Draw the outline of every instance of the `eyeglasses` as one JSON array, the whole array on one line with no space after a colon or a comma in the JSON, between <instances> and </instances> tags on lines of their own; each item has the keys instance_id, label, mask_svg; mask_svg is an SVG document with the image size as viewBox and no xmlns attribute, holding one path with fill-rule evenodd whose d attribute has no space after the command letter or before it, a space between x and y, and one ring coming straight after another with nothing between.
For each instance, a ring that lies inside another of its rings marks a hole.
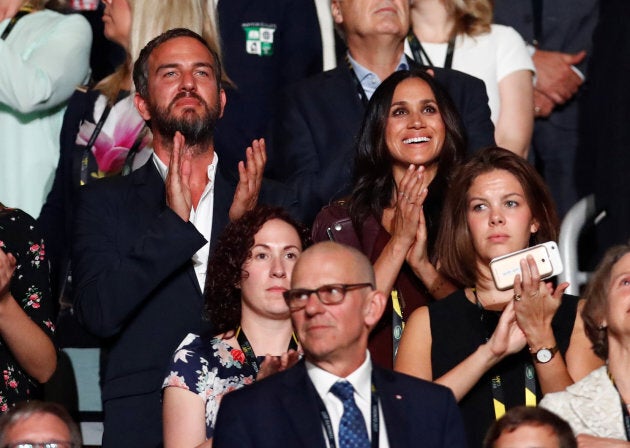
<instances>
[{"instance_id":1,"label":"eyeglasses","mask_svg":"<svg viewBox=\"0 0 630 448\"><path fill-rule=\"evenodd\" d=\"M322 304L329 305L338 304L344 299L347 292L357 289L368 287L374 289L373 283L357 283L355 284L334 284L324 285L316 289L293 289L285 291L283 295L288 306L291 311L296 311L305 307L310 296L314 293Z\"/></svg>"},{"instance_id":2,"label":"eyeglasses","mask_svg":"<svg viewBox=\"0 0 630 448\"><path fill-rule=\"evenodd\" d=\"M52 441L44 442L18 442L5 445L1 448L78 448L78 446L72 442L68 441L56 441Z\"/></svg>"}]
</instances>

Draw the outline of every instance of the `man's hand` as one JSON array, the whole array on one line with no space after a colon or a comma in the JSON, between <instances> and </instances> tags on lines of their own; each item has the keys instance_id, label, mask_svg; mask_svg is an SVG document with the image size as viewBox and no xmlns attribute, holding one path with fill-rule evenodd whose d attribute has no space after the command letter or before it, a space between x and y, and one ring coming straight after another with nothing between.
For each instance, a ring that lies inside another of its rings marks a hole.
<instances>
[{"instance_id":1,"label":"man's hand","mask_svg":"<svg viewBox=\"0 0 630 448\"><path fill-rule=\"evenodd\" d=\"M191 160L191 153L185 149L185 137L177 130L173 139L173 146L170 158L168 174L166 180L166 203L177 215L185 221L189 221L192 205L192 196L190 188Z\"/></svg>"},{"instance_id":2,"label":"man's hand","mask_svg":"<svg viewBox=\"0 0 630 448\"><path fill-rule=\"evenodd\" d=\"M570 54L550 51L536 50L533 56L533 60L536 70L536 83L535 88L548 97L557 104L563 104L574 96L580 86L583 82L579 75L573 71L572 66L580 63L586 56L585 50L575 54Z\"/></svg>"},{"instance_id":3,"label":"man's hand","mask_svg":"<svg viewBox=\"0 0 630 448\"><path fill-rule=\"evenodd\" d=\"M252 142L252 146L246 149L246 164L242 161L238 163L239 180L229 212L229 217L232 222L240 218L246 212L253 209L256 206L262 182L264 170L267 160L265 141L261 138Z\"/></svg>"},{"instance_id":4,"label":"man's hand","mask_svg":"<svg viewBox=\"0 0 630 448\"><path fill-rule=\"evenodd\" d=\"M545 118L549 116L555 107L555 103L541 91L534 89L534 114L535 118Z\"/></svg>"},{"instance_id":5,"label":"man's hand","mask_svg":"<svg viewBox=\"0 0 630 448\"><path fill-rule=\"evenodd\" d=\"M0 0L0 21L5 19L14 17L15 15L21 7L25 0Z\"/></svg>"}]
</instances>

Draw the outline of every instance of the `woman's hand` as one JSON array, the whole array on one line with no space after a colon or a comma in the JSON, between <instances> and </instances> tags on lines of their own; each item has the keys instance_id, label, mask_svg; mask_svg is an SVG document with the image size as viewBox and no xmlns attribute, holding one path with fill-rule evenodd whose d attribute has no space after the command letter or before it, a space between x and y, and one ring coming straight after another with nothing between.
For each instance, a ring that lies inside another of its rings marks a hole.
<instances>
[{"instance_id":1,"label":"woman's hand","mask_svg":"<svg viewBox=\"0 0 630 448\"><path fill-rule=\"evenodd\" d=\"M391 229L392 240L408 249L412 247L416 241L419 230L419 225L422 213L422 205L426 197L428 190L423 188L424 172L424 166L419 166L416 168L414 164L410 165L398 186L398 190ZM424 244L426 247L426 237ZM426 229L423 233L426 235Z\"/></svg>"},{"instance_id":2,"label":"woman's hand","mask_svg":"<svg viewBox=\"0 0 630 448\"><path fill-rule=\"evenodd\" d=\"M10 285L13 274L15 270L16 264L16 260L13 255L9 253L7 254L2 250L0 248L0 302L10 295Z\"/></svg>"},{"instance_id":3,"label":"woman's hand","mask_svg":"<svg viewBox=\"0 0 630 448\"><path fill-rule=\"evenodd\" d=\"M267 353L256 378L257 381L287 369L295 365L300 358L300 353L297 351L292 349L279 356L273 356Z\"/></svg>"},{"instance_id":4,"label":"woman's hand","mask_svg":"<svg viewBox=\"0 0 630 448\"><path fill-rule=\"evenodd\" d=\"M528 256L520 262L522 277L518 274L515 278L514 293L514 307L518 324L526 336L528 345L533 349L538 349L544 347L554 347L556 343L551 326L551 322L561 303L562 296L569 284L565 282L559 285L554 291L551 283L542 282L533 256Z\"/></svg>"},{"instance_id":5,"label":"woman's hand","mask_svg":"<svg viewBox=\"0 0 630 448\"><path fill-rule=\"evenodd\" d=\"M526 344L526 340L524 334L518 325L514 308L514 305L511 301L506 307L502 313L496 328L492 335L486 344L491 353L499 360L510 354L516 353L523 349Z\"/></svg>"}]
</instances>

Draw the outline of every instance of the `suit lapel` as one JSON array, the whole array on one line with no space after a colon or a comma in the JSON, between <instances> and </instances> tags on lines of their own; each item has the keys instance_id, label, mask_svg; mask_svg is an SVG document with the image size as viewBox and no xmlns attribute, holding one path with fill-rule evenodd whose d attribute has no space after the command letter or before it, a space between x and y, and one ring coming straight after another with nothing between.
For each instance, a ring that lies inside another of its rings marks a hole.
<instances>
[{"instance_id":1,"label":"suit lapel","mask_svg":"<svg viewBox=\"0 0 630 448\"><path fill-rule=\"evenodd\" d=\"M407 427L409 417L404 411L403 405L405 400L404 391L400 391L395 388L394 374L390 371L373 366L373 370L374 384L378 393L380 402L384 417L390 448L404 447L408 445L404 436L404 432L400 429Z\"/></svg>"},{"instance_id":2,"label":"suit lapel","mask_svg":"<svg viewBox=\"0 0 630 448\"><path fill-rule=\"evenodd\" d=\"M156 168L151 157L142 167L132 173L130 176L133 176L133 187L140 200L136 203L145 205L145 212L150 216L151 220L160 213L166 204L165 199L165 187L164 182Z\"/></svg>"},{"instance_id":3,"label":"suit lapel","mask_svg":"<svg viewBox=\"0 0 630 448\"><path fill-rule=\"evenodd\" d=\"M137 221L146 225L154 221L159 214L163 212L166 206L166 198L164 181L155 166L151 157L142 167L130 174L133 178L132 187L137 195L139 200L134 200L135 208L137 212ZM202 291L198 281L191 261L189 260L187 270L189 277L200 297L202 295Z\"/></svg>"},{"instance_id":4,"label":"suit lapel","mask_svg":"<svg viewBox=\"0 0 630 448\"><path fill-rule=\"evenodd\" d=\"M321 420L319 417L319 408L317 402L317 393L307 373L304 361L303 359L294 367L288 370L283 380L286 390L280 391L279 398L282 403L291 425L296 433L299 437L303 447L326 447Z\"/></svg>"}]
</instances>

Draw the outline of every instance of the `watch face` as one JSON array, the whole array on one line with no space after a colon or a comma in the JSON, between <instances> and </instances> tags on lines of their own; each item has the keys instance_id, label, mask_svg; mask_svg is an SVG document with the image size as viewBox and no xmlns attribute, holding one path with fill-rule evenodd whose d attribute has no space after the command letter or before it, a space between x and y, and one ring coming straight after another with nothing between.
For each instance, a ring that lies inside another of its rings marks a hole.
<instances>
[{"instance_id":1,"label":"watch face","mask_svg":"<svg viewBox=\"0 0 630 448\"><path fill-rule=\"evenodd\" d=\"M553 356L553 355L550 349L544 348L536 352L536 358L538 362L542 363L546 363L550 361Z\"/></svg>"}]
</instances>

